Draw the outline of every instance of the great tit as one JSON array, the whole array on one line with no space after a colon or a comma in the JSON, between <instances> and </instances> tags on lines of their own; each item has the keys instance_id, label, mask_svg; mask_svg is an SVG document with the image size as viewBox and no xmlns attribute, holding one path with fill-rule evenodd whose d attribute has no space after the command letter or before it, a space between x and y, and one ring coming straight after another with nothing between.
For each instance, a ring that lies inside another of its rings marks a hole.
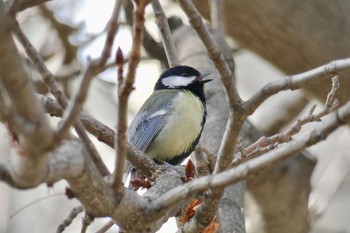
<instances>
[{"instance_id":1,"label":"great tit","mask_svg":"<svg viewBox=\"0 0 350 233\"><path fill-rule=\"evenodd\" d=\"M165 71L161 75L155 85L153 94L148 98L138 112L128 128L127 134L128 142L138 150L143 152L148 156L158 163L166 162L173 165L179 164L187 157L191 154L198 142L206 120L206 101L204 93L204 84L213 80L209 79L203 79L207 74L203 75L194 68L187 66L176 66ZM126 166L126 177L132 168L129 162Z\"/></svg>"}]
</instances>

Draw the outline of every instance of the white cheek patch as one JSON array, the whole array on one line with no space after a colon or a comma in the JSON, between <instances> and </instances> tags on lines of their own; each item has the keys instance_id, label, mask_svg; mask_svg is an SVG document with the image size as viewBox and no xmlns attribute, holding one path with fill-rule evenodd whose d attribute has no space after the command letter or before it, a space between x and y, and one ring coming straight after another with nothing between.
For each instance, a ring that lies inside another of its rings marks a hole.
<instances>
[{"instance_id":1,"label":"white cheek patch","mask_svg":"<svg viewBox=\"0 0 350 233\"><path fill-rule=\"evenodd\" d=\"M159 110L149 116L148 119L150 119L157 116L164 115L168 112L167 111L163 109L161 110Z\"/></svg>"},{"instance_id":2,"label":"white cheek patch","mask_svg":"<svg viewBox=\"0 0 350 233\"><path fill-rule=\"evenodd\" d=\"M179 76L170 76L166 78L163 78L162 81L163 85L169 88L173 88L182 86L186 86L193 82L196 78L196 76L187 77Z\"/></svg>"}]
</instances>

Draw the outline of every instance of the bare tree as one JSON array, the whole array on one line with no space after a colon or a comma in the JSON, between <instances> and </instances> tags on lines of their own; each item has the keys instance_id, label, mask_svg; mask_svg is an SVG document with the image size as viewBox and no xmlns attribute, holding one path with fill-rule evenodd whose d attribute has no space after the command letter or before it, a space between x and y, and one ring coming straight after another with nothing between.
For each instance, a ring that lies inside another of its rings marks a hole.
<instances>
[{"instance_id":1,"label":"bare tree","mask_svg":"<svg viewBox=\"0 0 350 233\"><path fill-rule=\"evenodd\" d=\"M245 224L244 197L247 188L260 205L265 224L264 229L268 232L307 232L309 227L307 206L310 188L310 178L314 165L302 150L323 140L340 126L350 122L350 101L342 94L341 105L335 96L339 85L338 73L350 69L350 58L335 60L302 73L267 83L245 101L240 97L236 82L232 50L223 37L226 30L223 15L223 1L211 1L213 29L206 25L198 11L190 0L179 0L178 5L188 19L190 26L178 26L174 33L159 1L135 0L133 5L128 1L117 0L106 30L106 39L100 57L93 59L85 67L76 60L77 45L70 44L68 37L74 28L57 21L52 11L41 1L14 0L0 3L0 118L12 136L11 152L7 155L8 161L0 164L0 179L15 189L30 189L42 184L50 186L61 180L66 180L69 185L66 195L79 201L81 206L74 208L65 221L57 224L57 232L63 232L80 212L85 213L81 231L85 233L94 218L109 217L110 221L98 232L104 232L116 223L124 232L156 232L169 218L182 216L178 222L178 232L246 232ZM198 148L191 158L196 166L196 176L189 179L185 173L190 167L163 165L157 164L145 155L128 145L126 140L128 99L133 89L138 64L142 58L141 47L151 54L157 54L162 63L171 66L182 64L190 65L202 72L210 72L215 81L206 89L208 114L207 122ZM265 100L284 90L294 90L306 87L314 83L321 83L328 89L317 94L325 99L324 109L316 111L314 107L283 132L265 137L247 120ZM44 63L44 55L33 46L23 31L15 14L37 5L44 16L49 20L56 31L65 53L61 68L66 71L64 77L55 76ZM118 83L118 123L115 131L82 111L82 107L89 93L90 84L94 77L112 66L117 68L116 79ZM122 180L125 158L129 161L151 181L151 185L142 196L130 189L124 187ZM120 49L113 51L114 40L122 23L120 14L123 9L132 28L132 49L126 58ZM111 173L88 136L88 132L105 144L115 149L115 166ZM162 40L162 45L152 39L145 29L145 9L150 2ZM81 78L76 92L68 99L65 80L80 74ZM327 120L302 136L293 139L304 125L310 122L318 122L327 115ZM268 200L272 188L277 197L286 197L278 203L278 207ZM61 117L61 123L53 126L49 121L49 115ZM284 211L284 216L271 220L268 216L277 215ZM154 53L154 49L164 48L165 54ZM264 188L259 187L260 180L268 180ZM108 64L110 56L115 60L115 64ZM292 205L299 205L293 210L286 209ZM77 137L70 133L74 127ZM299 181L298 185L291 185L295 180ZM282 183L277 187L273 186L277 182ZM41 80L34 79L36 74Z\"/></svg>"}]
</instances>

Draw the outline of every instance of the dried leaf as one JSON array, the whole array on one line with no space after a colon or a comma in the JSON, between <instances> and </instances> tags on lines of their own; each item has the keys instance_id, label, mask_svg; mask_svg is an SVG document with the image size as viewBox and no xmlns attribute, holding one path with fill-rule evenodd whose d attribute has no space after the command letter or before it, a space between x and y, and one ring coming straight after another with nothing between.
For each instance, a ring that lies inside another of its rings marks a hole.
<instances>
[{"instance_id":1,"label":"dried leaf","mask_svg":"<svg viewBox=\"0 0 350 233\"><path fill-rule=\"evenodd\" d=\"M146 179L139 177L135 177L137 178L132 179L130 182L131 185L134 190L136 189L137 190L138 188L142 188L142 189L144 188L149 189L151 186L151 184L148 179Z\"/></svg>"},{"instance_id":2,"label":"dried leaf","mask_svg":"<svg viewBox=\"0 0 350 233\"><path fill-rule=\"evenodd\" d=\"M185 167L186 177L184 179L185 182L187 182L191 180L195 177L196 171L195 167L192 161L189 159Z\"/></svg>"},{"instance_id":3,"label":"dried leaf","mask_svg":"<svg viewBox=\"0 0 350 233\"><path fill-rule=\"evenodd\" d=\"M190 203L186 209L184 216L180 217L179 221L180 223L184 223L190 220L195 214L198 207L201 203L201 201L197 199L193 199Z\"/></svg>"}]
</instances>

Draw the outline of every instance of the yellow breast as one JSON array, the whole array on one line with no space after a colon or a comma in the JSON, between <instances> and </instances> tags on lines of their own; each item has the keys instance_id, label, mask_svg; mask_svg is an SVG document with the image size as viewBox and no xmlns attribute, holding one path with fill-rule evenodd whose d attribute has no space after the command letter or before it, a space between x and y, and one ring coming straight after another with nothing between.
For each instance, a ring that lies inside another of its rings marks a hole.
<instances>
[{"instance_id":1,"label":"yellow breast","mask_svg":"<svg viewBox=\"0 0 350 233\"><path fill-rule=\"evenodd\" d=\"M180 91L176 98L174 100L174 107L171 116L168 118L166 123L159 133L149 146L145 152L150 158L157 158L157 160L168 160L174 157L174 156L182 154L186 149L190 147L193 142L198 136L200 133L202 128L201 124L203 119L204 112L204 108L200 100L189 91Z\"/></svg>"}]
</instances>

